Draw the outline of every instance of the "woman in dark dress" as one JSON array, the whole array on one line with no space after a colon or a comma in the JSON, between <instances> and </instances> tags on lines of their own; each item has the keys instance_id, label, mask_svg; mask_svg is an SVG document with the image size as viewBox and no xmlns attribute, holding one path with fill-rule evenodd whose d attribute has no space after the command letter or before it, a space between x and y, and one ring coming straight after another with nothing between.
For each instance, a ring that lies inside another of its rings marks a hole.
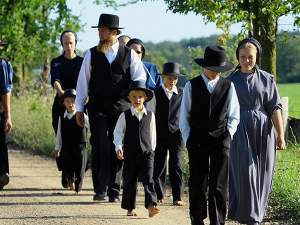
<instances>
[{"instance_id":1,"label":"woman in dark dress","mask_svg":"<svg viewBox=\"0 0 300 225\"><path fill-rule=\"evenodd\" d=\"M56 58L52 59L50 72L51 74L51 84L57 93L54 100L52 110L52 124L56 135L57 132L58 121L60 114L64 112L66 109L59 104L59 97L64 94L64 90L69 89L76 89L77 81L82 62L83 62L83 58L77 55L75 48L77 43L77 36L75 32L70 30L66 30L61 34L60 41L64 51L63 54ZM63 187L67 187L67 182L64 175L64 172L62 172L62 183ZM63 170L61 163L59 158L55 158L57 159L57 165L59 170Z\"/></svg>"},{"instance_id":2,"label":"woman in dark dress","mask_svg":"<svg viewBox=\"0 0 300 225\"><path fill-rule=\"evenodd\" d=\"M237 57L239 61L239 70L227 77L230 80L234 83L240 106L240 122L238 126L231 145L230 158L229 204L228 211L228 218L244 224L255 225L259 224L265 215L267 210L269 197L271 189L275 163L276 159L276 150L285 150L285 143L282 123L281 110L282 106L273 75L259 69L256 63L261 53L261 47L258 41L252 38L247 38L240 42L237 49ZM276 140L274 126L278 135Z\"/></svg>"}]
</instances>

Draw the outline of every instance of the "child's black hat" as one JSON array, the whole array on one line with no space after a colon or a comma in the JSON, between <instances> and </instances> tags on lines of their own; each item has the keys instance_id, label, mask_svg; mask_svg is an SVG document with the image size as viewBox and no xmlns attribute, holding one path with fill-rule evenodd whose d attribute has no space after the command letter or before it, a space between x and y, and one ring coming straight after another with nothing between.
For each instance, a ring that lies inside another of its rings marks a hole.
<instances>
[{"instance_id":1,"label":"child's black hat","mask_svg":"<svg viewBox=\"0 0 300 225\"><path fill-rule=\"evenodd\" d=\"M179 66L181 66L177 63L172 62L168 62L163 65L163 72L160 74L158 75L165 75L174 77L178 77L185 76L185 74L184 73L180 73Z\"/></svg>"},{"instance_id":2,"label":"child's black hat","mask_svg":"<svg viewBox=\"0 0 300 225\"><path fill-rule=\"evenodd\" d=\"M219 46L207 46L205 50L204 57L199 58L195 58L194 61L200 66L212 71L217 72L225 72L230 71L234 66L232 62L226 61L226 51L223 47Z\"/></svg>"},{"instance_id":3,"label":"child's black hat","mask_svg":"<svg viewBox=\"0 0 300 225\"><path fill-rule=\"evenodd\" d=\"M130 100L126 97L129 96L130 91L135 90L139 90L144 91L147 97L148 98L144 101L146 102L150 101L153 97L153 92L149 89L147 89L144 82L140 81L131 81L130 85L129 83L129 88L125 90L121 93L122 98L128 102L130 102Z\"/></svg>"},{"instance_id":4,"label":"child's black hat","mask_svg":"<svg viewBox=\"0 0 300 225\"><path fill-rule=\"evenodd\" d=\"M76 93L75 89L67 89L65 90L63 95L59 97L59 103L63 106L64 106L63 103L65 98L68 97L74 97L74 98L76 97Z\"/></svg>"}]
</instances>

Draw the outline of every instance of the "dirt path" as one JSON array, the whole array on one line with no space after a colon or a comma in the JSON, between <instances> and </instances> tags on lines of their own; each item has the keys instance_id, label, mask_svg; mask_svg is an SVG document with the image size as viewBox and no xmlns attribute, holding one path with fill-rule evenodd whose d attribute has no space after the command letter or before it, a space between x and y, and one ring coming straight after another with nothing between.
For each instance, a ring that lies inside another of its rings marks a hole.
<instances>
[{"instance_id":1,"label":"dirt path","mask_svg":"<svg viewBox=\"0 0 300 225\"><path fill-rule=\"evenodd\" d=\"M9 149L10 169L10 182L0 193L0 225L39 224L96 224L100 225L104 224L143 225L153 224L160 225L172 225L177 224L186 225L190 224L189 215L189 206L180 207L172 206L172 200L169 194L165 200L165 204L159 206L161 212L156 216L152 218L148 217L147 210L143 207L144 199L143 190L141 186L139 188L140 193L137 197L137 209L138 217L127 217L125 210L121 209L120 203L96 202L92 200L93 194L91 175L91 170L88 171L85 178L83 188L83 194L80 196L75 195L73 191L68 190L61 187L60 178L60 172L57 170L54 159L49 157L32 155L25 150ZM288 224L281 222L266 222L265 224ZM187 195L184 195L183 200L188 203ZM238 224L233 222L229 222L225 224ZM207 219L204 224L210 224Z\"/></svg>"}]
</instances>

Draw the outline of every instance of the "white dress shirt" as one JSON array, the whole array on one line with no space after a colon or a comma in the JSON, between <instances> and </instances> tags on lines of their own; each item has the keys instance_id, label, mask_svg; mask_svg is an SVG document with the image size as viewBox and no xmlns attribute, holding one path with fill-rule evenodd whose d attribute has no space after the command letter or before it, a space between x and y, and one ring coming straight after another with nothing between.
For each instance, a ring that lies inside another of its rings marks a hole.
<instances>
[{"instance_id":1,"label":"white dress shirt","mask_svg":"<svg viewBox=\"0 0 300 225\"><path fill-rule=\"evenodd\" d=\"M56 137L55 150L59 150L60 151L62 146L61 129L61 118L59 115L58 126L57 133ZM66 109L63 116L64 118L66 117L70 120L73 116L77 116L76 115L77 110L76 109L72 112L74 113L68 113ZM84 124L86 125L83 125L89 129L90 128L89 121L89 120L86 114L84 114Z\"/></svg>"},{"instance_id":2,"label":"white dress shirt","mask_svg":"<svg viewBox=\"0 0 300 225\"><path fill-rule=\"evenodd\" d=\"M123 143L125 135L126 129L126 123L125 116L125 112L122 112L120 115L115 128L114 133L114 139L113 143L115 144L115 148L116 152L120 149L124 150L123 149ZM156 147L156 126L154 113L152 113L152 115L150 123L150 137L152 149L154 151ZM134 114L138 119L139 121L142 119L144 112L147 116L147 112L144 106L143 109L141 112L136 110L132 105L130 108L133 117Z\"/></svg>"},{"instance_id":3,"label":"white dress shirt","mask_svg":"<svg viewBox=\"0 0 300 225\"><path fill-rule=\"evenodd\" d=\"M91 66L91 52L92 51L88 50L85 56L80 70L78 79L77 83L76 92L77 92L75 101L76 107L78 111L83 112L84 110L84 106L86 102L88 94L89 88L89 84L91 76L92 67ZM135 81L137 80L140 81L145 82L146 80L146 75L144 70L142 61L140 59L135 51L131 49L131 60L130 69L131 79ZM110 47L109 51L105 53L105 55L107 59L110 64L114 61L117 55L119 47L119 43L118 41Z\"/></svg>"},{"instance_id":4,"label":"white dress shirt","mask_svg":"<svg viewBox=\"0 0 300 225\"><path fill-rule=\"evenodd\" d=\"M189 122L190 118L190 114L192 102L192 89L190 81L188 81L185 86L182 100L181 104L181 108L179 120L179 125L185 144L190 134L190 124ZM227 110L227 114L226 114L228 118L227 129L230 133L232 139L234 134L236 131L240 116L240 109L238 100L235 89L234 85L231 81L231 86L229 92L229 100ZM219 79L219 75L216 79L212 80L209 80L202 72L202 77L205 83L210 94L213 92Z\"/></svg>"},{"instance_id":5,"label":"white dress shirt","mask_svg":"<svg viewBox=\"0 0 300 225\"><path fill-rule=\"evenodd\" d=\"M153 97L147 104L147 108L148 110L154 112L152 113L156 113L156 107L157 103L155 95L155 93L153 93ZM176 86L173 86L172 90L167 89L163 83L162 86L162 87L165 93L169 100L170 100L173 95L173 93L174 93L178 94L178 90Z\"/></svg>"}]
</instances>

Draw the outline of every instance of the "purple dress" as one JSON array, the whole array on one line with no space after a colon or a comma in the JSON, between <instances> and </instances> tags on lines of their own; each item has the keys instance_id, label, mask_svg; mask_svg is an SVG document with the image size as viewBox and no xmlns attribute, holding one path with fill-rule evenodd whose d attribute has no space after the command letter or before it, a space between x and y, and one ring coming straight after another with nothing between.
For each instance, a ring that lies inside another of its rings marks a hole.
<instances>
[{"instance_id":1,"label":"purple dress","mask_svg":"<svg viewBox=\"0 0 300 225\"><path fill-rule=\"evenodd\" d=\"M230 157L229 202L228 213L228 218L239 222L240 223L253 224L256 222L261 222L267 211L269 197L272 185L272 181L276 157L276 139L273 124L271 120L271 116L277 109L281 109L282 106L273 75L261 70L256 71L250 74L243 73L239 70L226 78L230 80L234 83L240 106L240 122L231 144Z\"/></svg>"}]
</instances>

